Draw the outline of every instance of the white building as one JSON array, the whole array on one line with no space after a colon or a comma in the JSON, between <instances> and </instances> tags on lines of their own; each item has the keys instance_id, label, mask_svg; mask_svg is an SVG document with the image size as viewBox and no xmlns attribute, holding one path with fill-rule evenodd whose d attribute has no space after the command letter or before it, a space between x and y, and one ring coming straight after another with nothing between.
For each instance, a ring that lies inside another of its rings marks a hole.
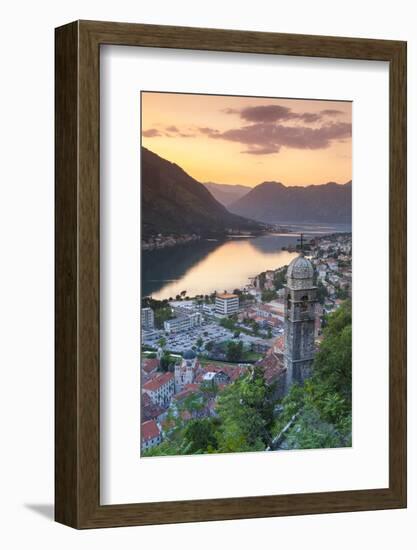
<instances>
[{"instance_id":1,"label":"white building","mask_svg":"<svg viewBox=\"0 0 417 550\"><path fill-rule=\"evenodd\" d=\"M142 308L141 312L142 330L150 330L154 328L154 311L149 307L145 307L147 308Z\"/></svg>"},{"instance_id":2,"label":"white building","mask_svg":"<svg viewBox=\"0 0 417 550\"><path fill-rule=\"evenodd\" d=\"M173 395L175 390L174 381L174 375L170 372L165 372L167 373L161 374L145 383L142 389L144 393L148 394L150 398L153 403L162 406L168 406Z\"/></svg>"},{"instance_id":3,"label":"white building","mask_svg":"<svg viewBox=\"0 0 417 550\"><path fill-rule=\"evenodd\" d=\"M147 330L142 330L141 333L141 339L142 343L149 342L153 340L157 340L161 335L161 331L154 329L149 329Z\"/></svg>"},{"instance_id":4,"label":"white building","mask_svg":"<svg viewBox=\"0 0 417 550\"><path fill-rule=\"evenodd\" d=\"M202 319L202 315L198 312L187 314L181 314L174 318L168 320L164 322L164 330L168 333L176 333L185 331L190 329L196 326L201 325Z\"/></svg>"},{"instance_id":5,"label":"white building","mask_svg":"<svg viewBox=\"0 0 417 550\"><path fill-rule=\"evenodd\" d=\"M144 422L141 426L141 448L143 452L155 446L160 444L162 441L162 434L160 428L155 420L151 420Z\"/></svg>"},{"instance_id":6,"label":"white building","mask_svg":"<svg viewBox=\"0 0 417 550\"><path fill-rule=\"evenodd\" d=\"M239 308L239 297L235 294L224 293L216 295L215 305L216 309L215 310L217 314L228 316L238 312Z\"/></svg>"},{"instance_id":7,"label":"white building","mask_svg":"<svg viewBox=\"0 0 417 550\"><path fill-rule=\"evenodd\" d=\"M225 373L223 371L219 370L220 371L214 372L210 371L204 374L203 378L203 382L209 385L226 384L230 382L230 380L229 376Z\"/></svg>"}]
</instances>

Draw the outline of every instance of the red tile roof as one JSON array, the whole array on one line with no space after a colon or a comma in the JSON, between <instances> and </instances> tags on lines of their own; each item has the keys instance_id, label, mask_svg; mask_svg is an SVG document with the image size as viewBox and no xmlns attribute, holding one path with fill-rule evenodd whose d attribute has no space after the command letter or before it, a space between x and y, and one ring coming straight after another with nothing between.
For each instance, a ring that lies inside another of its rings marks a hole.
<instances>
[{"instance_id":1,"label":"red tile roof","mask_svg":"<svg viewBox=\"0 0 417 550\"><path fill-rule=\"evenodd\" d=\"M283 375L284 371L284 367L282 357L274 354L265 357L261 360L257 362L257 365L263 367L265 379L268 384L270 384L274 382Z\"/></svg>"},{"instance_id":2,"label":"red tile roof","mask_svg":"<svg viewBox=\"0 0 417 550\"><path fill-rule=\"evenodd\" d=\"M198 384L187 384L184 389L180 392L173 396L174 401L179 401L193 394L198 392L200 389Z\"/></svg>"},{"instance_id":3,"label":"red tile roof","mask_svg":"<svg viewBox=\"0 0 417 550\"><path fill-rule=\"evenodd\" d=\"M141 409L142 417L141 415L142 421L145 421L153 419L157 419L164 414L165 410L164 408L152 402L150 396L146 392L142 392Z\"/></svg>"},{"instance_id":4,"label":"red tile roof","mask_svg":"<svg viewBox=\"0 0 417 550\"><path fill-rule=\"evenodd\" d=\"M142 393L142 407L144 407L149 406L153 404L151 399L149 395L147 393L143 392Z\"/></svg>"},{"instance_id":5,"label":"red tile roof","mask_svg":"<svg viewBox=\"0 0 417 550\"><path fill-rule=\"evenodd\" d=\"M142 441L147 441L151 439L153 439L159 436L160 436L160 431L158 426L155 420L150 420L143 423L142 422L141 429L141 435Z\"/></svg>"},{"instance_id":6,"label":"red tile roof","mask_svg":"<svg viewBox=\"0 0 417 550\"><path fill-rule=\"evenodd\" d=\"M144 358L142 362L142 370L148 374L159 367L159 360L156 358Z\"/></svg>"},{"instance_id":7,"label":"red tile roof","mask_svg":"<svg viewBox=\"0 0 417 550\"><path fill-rule=\"evenodd\" d=\"M199 391L200 388L198 384L194 383L190 383L185 385L184 389L189 390L193 392Z\"/></svg>"},{"instance_id":8,"label":"red tile roof","mask_svg":"<svg viewBox=\"0 0 417 550\"><path fill-rule=\"evenodd\" d=\"M143 385L143 389L146 390L151 391L155 391L172 380L174 379L174 375L170 372L165 372L167 373L162 374L151 380L150 380Z\"/></svg>"}]
</instances>

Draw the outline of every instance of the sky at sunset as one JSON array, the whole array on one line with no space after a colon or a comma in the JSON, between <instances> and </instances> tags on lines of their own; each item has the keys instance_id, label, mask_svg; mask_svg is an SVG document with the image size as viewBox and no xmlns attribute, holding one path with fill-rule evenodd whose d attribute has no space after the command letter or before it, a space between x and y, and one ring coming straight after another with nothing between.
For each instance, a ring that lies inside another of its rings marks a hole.
<instances>
[{"instance_id":1,"label":"sky at sunset","mask_svg":"<svg viewBox=\"0 0 417 550\"><path fill-rule=\"evenodd\" d=\"M321 184L330 181L345 183L352 179L352 102L201 95L148 92L142 92L142 145L164 158L179 165L194 178L201 182L213 182L227 184L242 184L252 187L264 181L278 180L286 185L302 185Z\"/></svg>"}]
</instances>

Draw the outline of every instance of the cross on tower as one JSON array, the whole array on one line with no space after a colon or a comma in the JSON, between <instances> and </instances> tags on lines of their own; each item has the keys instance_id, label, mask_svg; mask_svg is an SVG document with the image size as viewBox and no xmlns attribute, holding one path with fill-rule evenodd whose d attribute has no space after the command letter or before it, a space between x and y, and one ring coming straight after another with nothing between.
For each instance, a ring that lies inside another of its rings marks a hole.
<instances>
[{"instance_id":1,"label":"cross on tower","mask_svg":"<svg viewBox=\"0 0 417 550\"><path fill-rule=\"evenodd\" d=\"M301 244L299 244L299 248L301 253L303 252L303 246L305 243L304 237L303 233L300 233L300 238L296 240Z\"/></svg>"}]
</instances>

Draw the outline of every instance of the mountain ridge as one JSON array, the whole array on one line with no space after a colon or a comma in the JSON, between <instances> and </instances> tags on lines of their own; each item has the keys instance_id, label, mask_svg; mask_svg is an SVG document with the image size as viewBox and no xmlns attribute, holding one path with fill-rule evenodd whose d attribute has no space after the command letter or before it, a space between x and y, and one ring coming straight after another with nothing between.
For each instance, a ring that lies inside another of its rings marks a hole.
<instances>
[{"instance_id":1,"label":"mountain ridge","mask_svg":"<svg viewBox=\"0 0 417 550\"><path fill-rule=\"evenodd\" d=\"M259 231L264 228L261 223L230 213L223 205L218 202L204 185L193 178L180 166L167 160L142 146L141 150L142 182L142 237L146 239L159 234L166 235L177 234L217 235L226 234L231 231Z\"/></svg>"},{"instance_id":2,"label":"mountain ridge","mask_svg":"<svg viewBox=\"0 0 417 550\"><path fill-rule=\"evenodd\" d=\"M272 181L265 181L254 187L245 195L233 203L229 205L229 210L233 213L266 223L301 222L332 222L347 223L351 222L351 196L352 180L344 184L333 182L327 182L323 184L304 186L285 186L282 182Z\"/></svg>"},{"instance_id":3,"label":"mountain ridge","mask_svg":"<svg viewBox=\"0 0 417 550\"><path fill-rule=\"evenodd\" d=\"M203 182L203 184L217 200L227 208L231 204L242 197L250 191L251 187L239 184L224 184L212 182Z\"/></svg>"}]
</instances>

